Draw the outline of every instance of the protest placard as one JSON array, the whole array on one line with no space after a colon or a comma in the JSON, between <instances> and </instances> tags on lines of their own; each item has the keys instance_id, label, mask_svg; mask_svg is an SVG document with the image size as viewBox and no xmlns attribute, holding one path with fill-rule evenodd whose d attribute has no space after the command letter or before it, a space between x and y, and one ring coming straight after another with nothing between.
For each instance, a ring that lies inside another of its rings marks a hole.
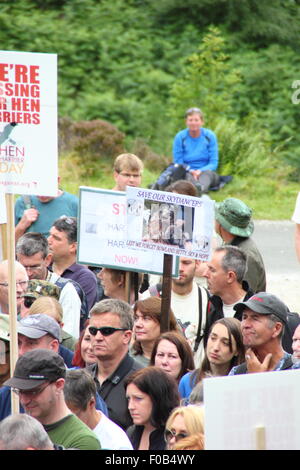
<instances>
[{"instance_id":1,"label":"protest placard","mask_svg":"<svg viewBox=\"0 0 300 470\"><path fill-rule=\"evenodd\" d=\"M7 225L7 242L6 247L8 263L8 283L10 346L10 367L13 372L18 355L16 323L17 316L16 305L15 246L14 217L14 194L49 196L56 196L58 183L57 158L57 58L56 54L49 54L8 51L0 51L0 193L6 193ZM11 397L13 414L19 412L18 397L12 393Z\"/></svg>"},{"instance_id":2,"label":"protest placard","mask_svg":"<svg viewBox=\"0 0 300 470\"><path fill-rule=\"evenodd\" d=\"M211 378L204 379L205 431L205 449L210 450L262 450L262 445L267 450L300 450L300 410L299 406L300 384L300 370L286 370L288 371L271 372Z\"/></svg>"},{"instance_id":3,"label":"protest placard","mask_svg":"<svg viewBox=\"0 0 300 470\"><path fill-rule=\"evenodd\" d=\"M30 194L44 196L57 196L57 191L57 54L50 54L23 52L0 51L0 191L15 194Z\"/></svg>"},{"instance_id":4,"label":"protest placard","mask_svg":"<svg viewBox=\"0 0 300 470\"><path fill-rule=\"evenodd\" d=\"M7 216L5 194L1 192L0 193L0 261L2 261L6 256L7 228L6 229Z\"/></svg>"},{"instance_id":5,"label":"protest placard","mask_svg":"<svg viewBox=\"0 0 300 470\"><path fill-rule=\"evenodd\" d=\"M214 202L206 194L200 198L161 191L131 187L127 186L126 192L127 196L127 237L129 246L142 248L157 252L187 257L208 261L211 256L211 239L213 234L214 218Z\"/></svg>"},{"instance_id":6,"label":"protest placard","mask_svg":"<svg viewBox=\"0 0 300 470\"><path fill-rule=\"evenodd\" d=\"M144 250L138 247L129 247L126 239L127 233L126 210L126 194L123 192L87 187L80 187L80 202L78 228L78 244L77 257L78 263L87 264L93 266L100 266L138 272L147 272L157 274L163 274L163 252L152 253L148 250ZM178 260L174 256L172 272L173 276L178 276Z\"/></svg>"}]
</instances>

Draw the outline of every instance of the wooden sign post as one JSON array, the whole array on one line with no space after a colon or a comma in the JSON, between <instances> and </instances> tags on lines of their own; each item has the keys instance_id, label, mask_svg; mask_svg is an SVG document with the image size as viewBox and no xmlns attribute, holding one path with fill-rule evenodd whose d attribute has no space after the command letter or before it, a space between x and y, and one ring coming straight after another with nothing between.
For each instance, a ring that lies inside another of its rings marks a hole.
<instances>
[{"instance_id":1,"label":"wooden sign post","mask_svg":"<svg viewBox=\"0 0 300 470\"><path fill-rule=\"evenodd\" d=\"M6 194L7 220L7 246L8 274L9 314L10 336L10 363L11 377L14 371L16 362L18 358L17 328L17 319L16 296L16 287L15 264L15 242L14 219L14 198L13 194ZM11 392L11 404L12 414L16 414L19 413L19 400L17 395Z\"/></svg>"},{"instance_id":2,"label":"wooden sign post","mask_svg":"<svg viewBox=\"0 0 300 470\"><path fill-rule=\"evenodd\" d=\"M163 272L162 295L162 299L161 322L161 333L169 331L170 315L171 293L172 271L172 265L173 259L172 255L164 254L164 267Z\"/></svg>"}]
</instances>

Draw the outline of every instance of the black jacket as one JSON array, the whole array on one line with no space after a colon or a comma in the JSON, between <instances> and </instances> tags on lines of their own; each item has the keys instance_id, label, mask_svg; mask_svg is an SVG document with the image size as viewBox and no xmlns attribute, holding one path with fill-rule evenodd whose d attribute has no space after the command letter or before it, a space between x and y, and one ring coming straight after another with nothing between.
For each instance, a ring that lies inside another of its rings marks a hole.
<instances>
[{"instance_id":1,"label":"black jacket","mask_svg":"<svg viewBox=\"0 0 300 470\"><path fill-rule=\"evenodd\" d=\"M140 364L127 354L126 354L115 371L100 385L100 384L97 378L98 372L98 368L97 364L93 364L87 367L87 369L93 377L99 394L103 399L107 405L109 418L125 430L132 424L132 420L128 411L126 395L125 392L124 381L127 376L133 372L142 368L142 365Z\"/></svg>"},{"instance_id":2,"label":"black jacket","mask_svg":"<svg viewBox=\"0 0 300 470\"><path fill-rule=\"evenodd\" d=\"M216 321L224 317L223 308L223 302L220 296L212 295L209 299L207 316L207 320L205 329L204 338L204 343L206 347L206 345L210 329L213 324ZM250 288L246 280L242 282L242 287L246 292L245 296L243 300L244 301L248 300L254 293ZM236 312L234 317L241 321L242 319L242 312Z\"/></svg>"},{"instance_id":3,"label":"black jacket","mask_svg":"<svg viewBox=\"0 0 300 470\"><path fill-rule=\"evenodd\" d=\"M149 439L149 450L165 450L166 444L164 437L164 428L159 428L151 432ZM127 434L133 446L134 450L138 450L139 445L142 435L144 427L136 425L132 425L127 429Z\"/></svg>"}]
</instances>

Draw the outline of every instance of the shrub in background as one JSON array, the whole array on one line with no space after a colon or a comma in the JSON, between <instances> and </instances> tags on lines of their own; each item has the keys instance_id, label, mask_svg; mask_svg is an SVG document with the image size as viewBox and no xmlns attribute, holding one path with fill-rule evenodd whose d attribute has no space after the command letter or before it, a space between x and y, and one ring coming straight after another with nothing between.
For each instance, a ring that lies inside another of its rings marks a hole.
<instances>
[{"instance_id":1,"label":"shrub in background","mask_svg":"<svg viewBox=\"0 0 300 470\"><path fill-rule=\"evenodd\" d=\"M106 121L98 120L74 122L67 118L63 118L59 120L59 150L60 154L71 154L73 159L89 174L93 174L99 165L101 158L111 158L113 161L117 155L124 152L124 141L125 135L114 126Z\"/></svg>"}]
</instances>

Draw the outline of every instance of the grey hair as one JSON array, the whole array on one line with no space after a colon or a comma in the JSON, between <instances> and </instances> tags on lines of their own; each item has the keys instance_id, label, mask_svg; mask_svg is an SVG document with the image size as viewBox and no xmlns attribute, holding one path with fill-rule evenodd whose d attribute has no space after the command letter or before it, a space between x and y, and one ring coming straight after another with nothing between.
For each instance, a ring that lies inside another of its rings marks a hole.
<instances>
[{"instance_id":1,"label":"grey hair","mask_svg":"<svg viewBox=\"0 0 300 470\"><path fill-rule=\"evenodd\" d=\"M268 314L269 326L271 329L274 325L274 324L278 322L282 324L282 329L279 335L278 334L278 339L280 339L281 340L283 336L285 328L285 323L275 314L270 314L269 316Z\"/></svg>"},{"instance_id":2,"label":"grey hair","mask_svg":"<svg viewBox=\"0 0 300 470\"><path fill-rule=\"evenodd\" d=\"M220 252L224 251L225 253L221 261L222 268L225 272L232 271L236 274L237 282L242 283L244 278L247 266L247 255L240 248L230 245L226 245L228 246L217 247L214 252Z\"/></svg>"},{"instance_id":3,"label":"grey hair","mask_svg":"<svg viewBox=\"0 0 300 470\"><path fill-rule=\"evenodd\" d=\"M16 245L16 253L28 257L33 256L38 253L41 252L43 259L45 259L49 252L48 242L45 236L40 233L36 232L29 232L20 237Z\"/></svg>"},{"instance_id":4,"label":"grey hair","mask_svg":"<svg viewBox=\"0 0 300 470\"><path fill-rule=\"evenodd\" d=\"M199 404L204 402L204 396L203 383L204 382L200 381L194 387L191 392L189 400L189 404Z\"/></svg>"},{"instance_id":5,"label":"grey hair","mask_svg":"<svg viewBox=\"0 0 300 470\"><path fill-rule=\"evenodd\" d=\"M123 300L115 299L105 299L96 303L93 307L90 312L90 317L106 313L110 313L114 314L118 316L120 320L120 324L121 328L124 328L128 330L133 330L133 311L129 304Z\"/></svg>"},{"instance_id":6,"label":"grey hair","mask_svg":"<svg viewBox=\"0 0 300 470\"><path fill-rule=\"evenodd\" d=\"M66 403L70 403L80 410L85 411L92 397L96 400L96 386L93 378L90 373L83 369L75 369L73 370L67 370L64 388L64 395Z\"/></svg>"},{"instance_id":7,"label":"grey hair","mask_svg":"<svg viewBox=\"0 0 300 470\"><path fill-rule=\"evenodd\" d=\"M191 115L196 114L198 114L202 120L204 119L204 115L201 109L197 107L192 107L188 109L187 109L185 113L185 118L186 118Z\"/></svg>"},{"instance_id":8,"label":"grey hair","mask_svg":"<svg viewBox=\"0 0 300 470\"><path fill-rule=\"evenodd\" d=\"M17 414L15 415L11 415L4 419L0 424L0 450L26 450L29 446L37 450L49 450L53 449L53 444L41 423L31 416L24 414Z\"/></svg>"}]
</instances>

